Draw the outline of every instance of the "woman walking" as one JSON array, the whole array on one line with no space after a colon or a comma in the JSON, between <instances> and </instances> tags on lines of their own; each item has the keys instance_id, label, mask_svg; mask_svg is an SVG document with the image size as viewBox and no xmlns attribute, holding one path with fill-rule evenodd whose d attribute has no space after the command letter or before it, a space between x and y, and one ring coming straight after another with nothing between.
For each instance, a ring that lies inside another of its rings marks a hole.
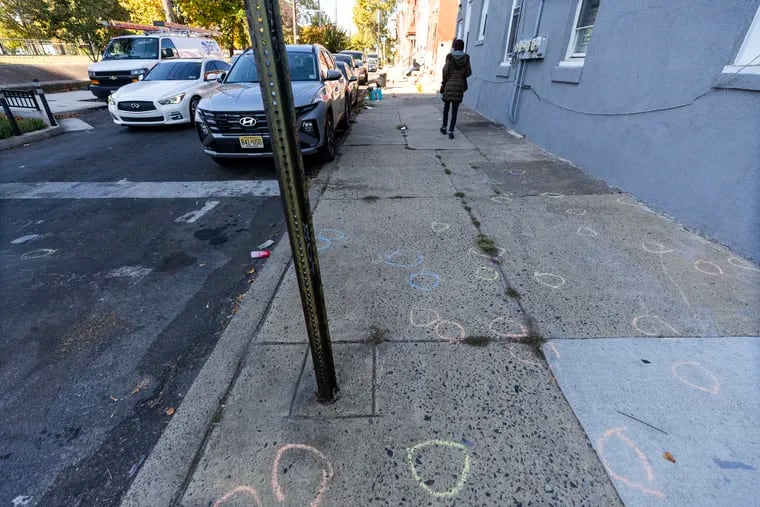
<instances>
[{"instance_id":1,"label":"woman walking","mask_svg":"<svg viewBox=\"0 0 760 507\"><path fill-rule=\"evenodd\" d=\"M442 74L442 83L440 91L444 102L443 120L443 124L440 130L441 134L446 134L449 112L451 109L451 122L448 126L448 135L449 139L454 139L454 129L456 124L458 109L461 102L462 102L464 93L467 89L467 83L466 78L471 75L470 57L464 51L464 41L460 39L455 39L452 44L452 52L447 55Z\"/></svg>"}]
</instances>

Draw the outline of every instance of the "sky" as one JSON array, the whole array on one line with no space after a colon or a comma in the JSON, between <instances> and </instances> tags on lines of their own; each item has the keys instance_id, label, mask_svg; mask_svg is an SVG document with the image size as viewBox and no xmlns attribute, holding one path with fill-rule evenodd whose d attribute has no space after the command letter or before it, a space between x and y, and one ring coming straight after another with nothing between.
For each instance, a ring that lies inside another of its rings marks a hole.
<instances>
[{"instance_id":1,"label":"sky","mask_svg":"<svg viewBox=\"0 0 760 507\"><path fill-rule=\"evenodd\" d=\"M345 29L351 34L355 31L352 18L355 0L319 0L320 4L321 10L327 13L331 20L335 21L336 5L337 4L338 15L337 24L341 27Z\"/></svg>"}]
</instances>

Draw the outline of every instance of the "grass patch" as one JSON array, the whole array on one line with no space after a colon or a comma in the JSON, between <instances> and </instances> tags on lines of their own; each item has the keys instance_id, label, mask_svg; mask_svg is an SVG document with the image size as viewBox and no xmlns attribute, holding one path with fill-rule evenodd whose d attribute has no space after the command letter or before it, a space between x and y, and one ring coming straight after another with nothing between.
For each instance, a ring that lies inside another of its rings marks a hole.
<instances>
[{"instance_id":1,"label":"grass patch","mask_svg":"<svg viewBox=\"0 0 760 507\"><path fill-rule=\"evenodd\" d=\"M494 339L487 336L467 336L463 341L463 343L476 347L484 347L488 345Z\"/></svg>"},{"instance_id":2,"label":"grass patch","mask_svg":"<svg viewBox=\"0 0 760 507\"><path fill-rule=\"evenodd\" d=\"M380 328L374 325L370 327L370 334L368 340L370 343L379 344L387 340L387 336L388 330Z\"/></svg>"},{"instance_id":3,"label":"grass patch","mask_svg":"<svg viewBox=\"0 0 760 507\"><path fill-rule=\"evenodd\" d=\"M36 118L25 118L15 117L16 121L22 133L26 133L43 129L47 126L42 119ZM5 139L11 137L13 133L10 122L6 116L0 114L0 139Z\"/></svg>"},{"instance_id":4,"label":"grass patch","mask_svg":"<svg viewBox=\"0 0 760 507\"><path fill-rule=\"evenodd\" d=\"M464 206L464 208L468 213L471 212L472 208L469 206Z\"/></svg>"},{"instance_id":5,"label":"grass patch","mask_svg":"<svg viewBox=\"0 0 760 507\"><path fill-rule=\"evenodd\" d=\"M511 287L509 287L506 292L508 296L514 300L519 301L521 300L521 296L518 291Z\"/></svg>"},{"instance_id":6,"label":"grass patch","mask_svg":"<svg viewBox=\"0 0 760 507\"><path fill-rule=\"evenodd\" d=\"M530 346L532 352L536 357L541 359L545 359L545 357L542 348L543 343L545 343L546 339L535 331L530 331L528 335L520 339L519 342Z\"/></svg>"},{"instance_id":7,"label":"grass patch","mask_svg":"<svg viewBox=\"0 0 760 507\"><path fill-rule=\"evenodd\" d=\"M447 175L451 175L452 173L452 171L450 169L446 168L445 167L444 172Z\"/></svg>"},{"instance_id":8,"label":"grass patch","mask_svg":"<svg viewBox=\"0 0 760 507\"><path fill-rule=\"evenodd\" d=\"M478 247L484 253L492 256L496 256L498 254L498 250L492 238L484 234L479 234L476 243Z\"/></svg>"},{"instance_id":9,"label":"grass patch","mask_svg":"<svg viewBox=\"0 0 760 507\"><path fill-rule=\"evenodd\" d=\"M472 220L472 224L476 227L480 227L481 223L479 220L473 218Z\"/></svg>"},{"instance_id":10,"label":"grass patch","mask_svg":"<svg viewBox=\"0 0 760 507\"><path fill-rule=\"evenodd\" d=\"M455 195L456 197L463 198L465 197L465 193L461 192L456 192Z\"/></svg>"},{"instance_id":11,"label":"grass patch","mask_svg":"<svg viewBox=\"0 0 760 507\"><path fill-rule=\"evenodd\" d=\"M211 423L215 425L220 423L221 421L224 408L224 404L220 404L215 412L212 417L211 422Z\"/></svg>"}]
</instances>

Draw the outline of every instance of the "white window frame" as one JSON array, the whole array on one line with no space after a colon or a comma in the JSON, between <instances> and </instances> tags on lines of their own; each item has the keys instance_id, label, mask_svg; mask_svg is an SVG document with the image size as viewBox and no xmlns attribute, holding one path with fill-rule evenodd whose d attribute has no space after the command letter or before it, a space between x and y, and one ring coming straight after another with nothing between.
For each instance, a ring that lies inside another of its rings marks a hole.
<instances>
[{"instance_id":1,"label":"white window frame","mask_svg":"<svg viewBox=\"0 0 760 507\"><path fill-rule=\"evenodd\" d=\"M727 73L756 74L760 74L760 7L759 7L749 28L746 34L743 42L736 56L732 65L725 66L722 72Z\"/></svg>"},{"instance_id":2,"label":"white window frame","mask_svg":"<svg viewBox=\"0 0 760 507\"><path fill-rule=\"evenodd\" d=\"M522 17L522 5L525 0L513 0L511 9L509 12L509 16L507 20L507 29L505 47L503 58L501 65L507 67L511 66L512 54L509 50L510 42L512 35L512 24L515 14L516 8L519 12L517 14L518 18L515 30L519 32L519 24Z\"/></svg>"},{"instance_id":3,"label":"white window frame","mask_svg":"<svg viewBox=\"0 0 760 507\"><path fill-rule=\"evenodd\" d=\"M478 32L478 41L482 41L485 39L487 23L488 12L490 5L490 0L483 0L483 2L481 10L481 14Z\"/></svg>"},{"instance_id":4,"label":"white window frame","mask_svg":"<svg viewBox=\"0 0 760 507\"><path fill-rule=\"evenodd\" d=\"M578 0L575 14L572 26L572 30L570 40L567 51L565 60L559 64L569 66L581 66L585 61L586 53L575 53L575 47L579 31L590 27L593 28L596 24L596 19L593 25L578 27L583 5L590 0Z\"/></svg>"}]
</instances>

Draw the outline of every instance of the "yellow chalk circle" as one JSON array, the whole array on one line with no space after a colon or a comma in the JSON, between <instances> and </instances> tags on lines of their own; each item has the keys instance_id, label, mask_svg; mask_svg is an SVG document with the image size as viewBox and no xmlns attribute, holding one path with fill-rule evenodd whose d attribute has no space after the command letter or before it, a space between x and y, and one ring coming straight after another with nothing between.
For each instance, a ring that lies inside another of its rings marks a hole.
<instances>
[{"instance_id":1,"label":"yellow chalk circle","mask_svg":"<svg viewBox=\"0 0 760 507\"><path fill-rule=\"evenodd\" d=\"M431 495L437 498L450 498L455 496L462 490L470 472L470 456L467 447L461 443L441 440L428 440L407 449L407 461L413 477L418 484L427 492ZM445 491L435 491L422 481L417 472L414 462L414 454L421 449L433 446L439 446L461 450L464 456L464 462L462 471L454 487Z\"/></svg>"}]
</instances>

